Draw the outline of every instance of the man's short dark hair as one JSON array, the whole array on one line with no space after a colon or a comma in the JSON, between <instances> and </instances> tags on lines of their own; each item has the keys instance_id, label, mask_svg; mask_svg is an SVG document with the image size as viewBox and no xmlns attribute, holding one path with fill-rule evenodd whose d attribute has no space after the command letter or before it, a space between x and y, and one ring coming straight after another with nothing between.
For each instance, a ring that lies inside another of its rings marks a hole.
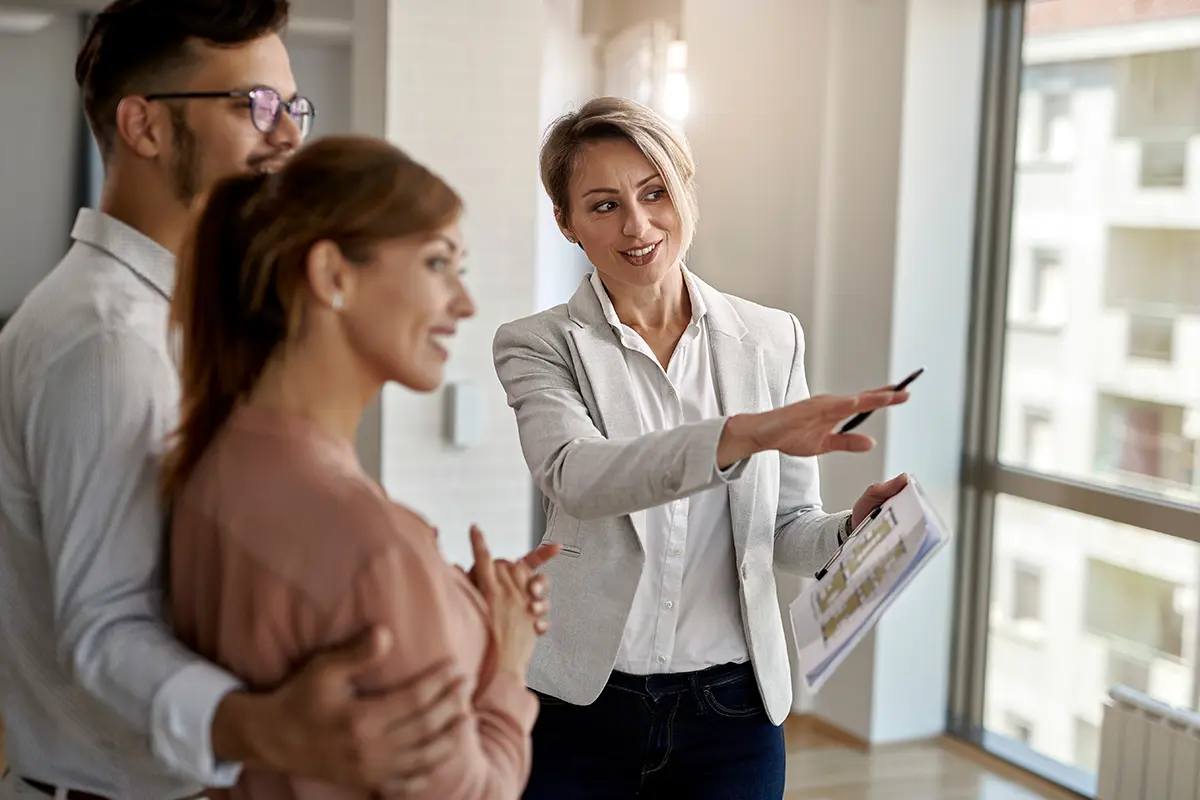
<instances>
[{"instance_id":1,"label":"man's short dark hair","mask_svg":"<svg viewBox=\"0 0 1200 800\"><path fill-rule=\"evenodd\" d=\"M125 96L166 89L162 80L172 78L190 64L195 55L191 45L197 41L219 46L231 46L246 43L282 29L288 20L290 0L115 0L93 18L76 62L76 80L81 92L85 114L102 153L107 159L116 141L116 108Z\"/></svg>"}]
</instances>

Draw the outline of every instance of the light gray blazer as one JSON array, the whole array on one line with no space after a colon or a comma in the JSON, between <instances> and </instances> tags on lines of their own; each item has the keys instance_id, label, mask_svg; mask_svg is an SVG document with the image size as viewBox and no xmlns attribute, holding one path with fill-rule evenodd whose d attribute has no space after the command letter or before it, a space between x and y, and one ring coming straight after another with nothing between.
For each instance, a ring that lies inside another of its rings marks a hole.
<instances>
[{"instance_id":1,"label":"light gray blazer","mask_svg":"<svg viewBox=\"0 0 1200 800\"><path fill-rule=\"evenodd\" d=\"M623 352L587 278L568 303L502 326L494 337L494 364L516 416L525 461L546 498L547 540L562 543L563 553L544 568L552 583L550 630L538 644L527 678L531 688L582 706L595 701L610 676L644 563L645 510L727 481L744 626L753 668L770 719L777 724L791 711L791 673L772 567L813 573L830 556L849 513L829 515L822 512L816 459L782 456L774 451L759 453L721 477L715 457L724 417L647 434L641 428ZM809 397L803 364L804 339L795 316L720 293L692 275L708 309L709 336L720 404L724 415L770 409Z\"/></svg>"}]
</instances>

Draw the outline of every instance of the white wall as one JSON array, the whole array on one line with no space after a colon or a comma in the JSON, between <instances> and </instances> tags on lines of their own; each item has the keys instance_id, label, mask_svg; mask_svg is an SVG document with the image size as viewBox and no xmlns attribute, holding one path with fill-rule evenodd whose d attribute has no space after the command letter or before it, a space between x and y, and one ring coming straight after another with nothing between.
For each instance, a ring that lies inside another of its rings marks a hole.
<instances>
[{"instance_id":1,"label":"white wall","mask_svg":"<svg viewBox=\"0 0 1200 800\"><path fill-rule=\"evenodd\" d=\"M896 377L923 363L931 368L914 389L914 407L894 416L887 429L885 474L907 470L918 476L946 523L957 521L967 365L968 300L971 284L985 24L983 1L948 3L943 0L910 0L907 29L895 284L892 307L891 372ZM873 681L876 703L871 739L880 743L941 733L947 717L955 571L953 547L945 549L889 612L877 630L877 658Z\"/></svg>"},{"instance_id":2,"label":"white wall","mask_svg":"<svg viewBox=\"0 0 1200 800\"><path fill-rule=\"evenodd\" d=\"M78 202L79 141L84 125L74 78L74 63L81 33L77 16L66 12L45 30L27 35L0 34L0 95L5 111L0 118L0 248L3 254L0 270L0 318L9 314L66 252Z\"/></svg>"},{"instance_id":3,"label":"white wall","mask_svg":"<svg viewBox=\"0 0 1200 800\"><path fill-rule=\"evenodd\" d=\"M874 417L864 428L881 442L872 454L822 458L823 497L830 510L849 507L867 484L906 469L923 481L946 520L955 521L964 385L984 1L759 0L736 11L718 0L685 0L682 30L688 43L692 110L686 126L698 159L702 222L691 262L698 272L727 291L795 312L807 330L809 381L813 391L849 392L884 384L923 364L930 369L915 387L911 405ZM797 710L813 710L864 740L882 742L936 735L945 724L953 556L942 553L814 700L797 691ZM784 578L780 584L781 600L792 599L801 582ZM754 41L755 47L729 47L730 42Z\"/></svg>"},{"instance_id":4,"label":"white wall","mask_svg":"<svg viewBox=\"0 0 1200 800\"><path fill-rule=\"evenodd\" d=\"M479 447L458 453L442 442L442 394L417 395L392 385L384 390L382 426L382 480L392 496L423 513L439 528L443 550L451 560L469 565L468 525L481 524L495 553L511 557L526 552L530 544L531 497L530 478L519 449L515 424L492 366L491 343L495 330L504 322L535 311L538 200L535 178L542 104L541 77L544 19L543 0L513 0L487 5L467 0L388 0L387 7L386 136L440 173L463 195L467 207L464 225L469 267L468 285L478 301L478 317L461 324L447 378L472 382L483 394L484 440Z\"/></svg>"},{"instance_id":5,"label":"white wall","mask_svg":"<svg viewBox=\"0 0 1200 800\"><path fill-rule=\"evenodd\" d=\"M545 0L546 15L544 33L539 136L560 115L576 110L586 100L596 94L599 81L596 37L583 35L583 0ZM542 188L536 169L530 175L537 198L537 280L536 305L540 310L568 300L591 267L582 251L566 242L554 221L552 204Z\"/></svg>"}]
</instances>

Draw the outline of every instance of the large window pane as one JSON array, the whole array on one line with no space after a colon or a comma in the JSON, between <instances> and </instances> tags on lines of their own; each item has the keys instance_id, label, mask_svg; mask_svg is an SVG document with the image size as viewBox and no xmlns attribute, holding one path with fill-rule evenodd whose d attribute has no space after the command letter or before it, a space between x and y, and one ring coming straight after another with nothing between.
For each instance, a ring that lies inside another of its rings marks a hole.
<instances>
[{"instance_id":1,"label":"large window pane","mask_svg":"<svg viewBox=\"0 0 1200 800\"><path fill-rule=\"evenodd\" d=\"M999 455L1006 464L1190 502L1200 500L1200 210L1200 3L1130 3L1119 0L1045 0L1027 5L1018 126Z\"/></svg>"},{"instance_id":2,"label":"large window pane","mask_svg":"<svg viewBox=\"0 0 1200 800\"><path fill-rule=\"evenodd\" d=\"M985 728L1027 746L1038 753L1087 772L1095 772L1103 705L1110 686L1122 683L1173 705L1191 706L1196 657L1197 607L1200 546L1190 542L1001 494L995 509L985 695Z\"/></svg>"}]
</instances>

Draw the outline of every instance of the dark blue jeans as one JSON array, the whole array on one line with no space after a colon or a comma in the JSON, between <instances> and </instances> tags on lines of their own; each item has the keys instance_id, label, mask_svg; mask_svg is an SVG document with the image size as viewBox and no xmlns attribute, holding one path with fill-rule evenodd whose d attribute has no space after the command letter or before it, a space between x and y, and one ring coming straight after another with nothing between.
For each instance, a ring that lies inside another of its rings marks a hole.
<instances>
[{"instance_id":1,"label":"dark blue jeans","mask_svg":"<svg viewBox=\"0 0 1200 800\"><path fill-rule=\"evenodd\" d=\"M781 800L784 791L785 749L782 728L771 723L766 714L750 665L722 665L698 672L638 677L615 672L594 704L580 707L540 694L540 713L533 732L533 766L524 800L768 800Z\"/></svg>"}]
</instances>

